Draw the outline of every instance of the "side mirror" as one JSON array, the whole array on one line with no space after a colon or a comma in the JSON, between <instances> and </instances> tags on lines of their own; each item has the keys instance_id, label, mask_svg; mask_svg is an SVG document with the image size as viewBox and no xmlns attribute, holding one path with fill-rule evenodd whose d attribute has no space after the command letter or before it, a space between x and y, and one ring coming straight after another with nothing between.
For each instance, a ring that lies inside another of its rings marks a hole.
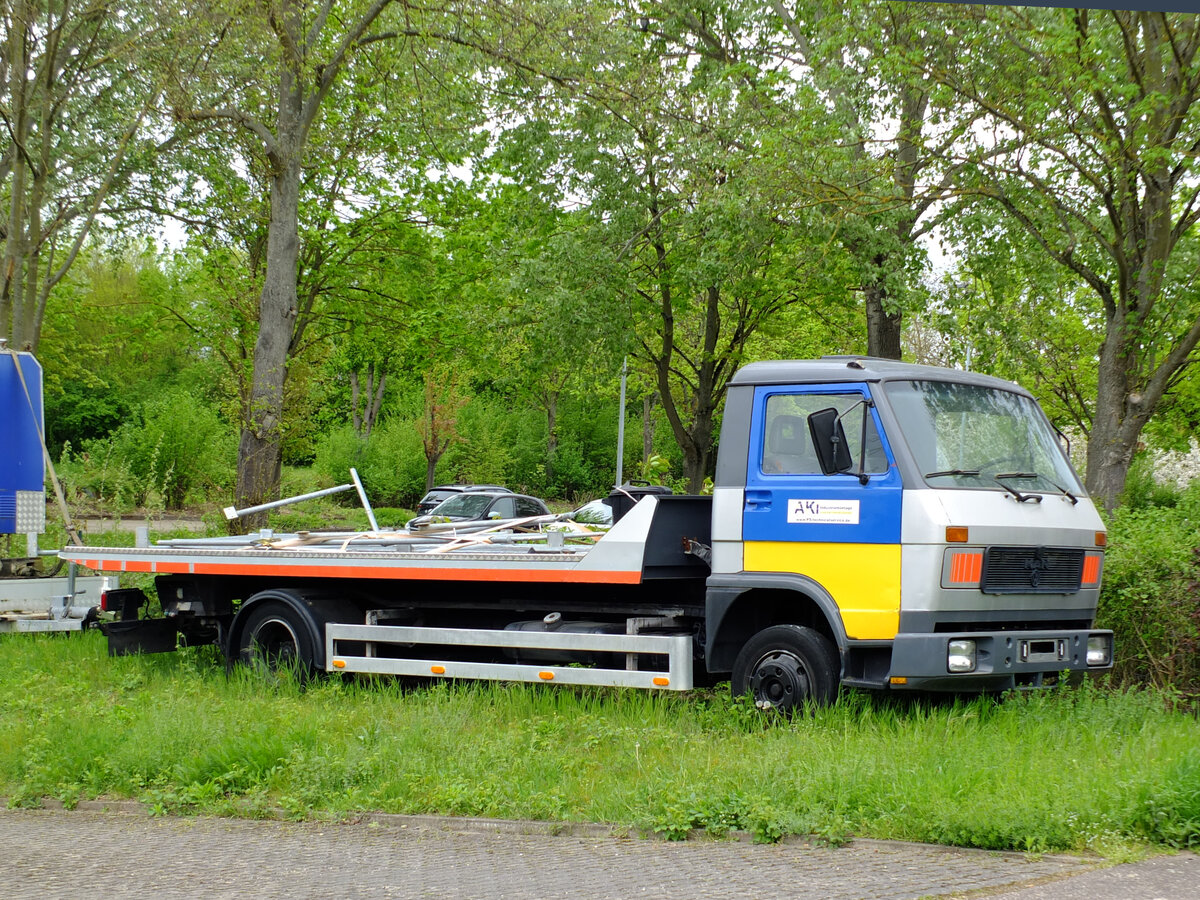
<instances>
[{"instance_id":1,"label":"side mirror","mask_svg":"<svg viewBox=\"0 0 1200 900\"><path fill-rule=\"evenodd\" d=\"M849 471L853 466L853 460L838 411L831 407L812 412L807 418L808 425L821 469L825 476Z\"/></svg>"}]
</instances>

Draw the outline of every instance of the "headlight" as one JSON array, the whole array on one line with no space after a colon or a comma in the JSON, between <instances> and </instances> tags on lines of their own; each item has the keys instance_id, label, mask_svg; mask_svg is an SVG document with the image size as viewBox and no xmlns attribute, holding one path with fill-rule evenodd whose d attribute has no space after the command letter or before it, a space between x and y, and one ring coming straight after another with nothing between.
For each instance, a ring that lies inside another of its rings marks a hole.
<instances>
[{"instance_id":1,"label":"headlight","mask_svg":"<svg viewBox=\"0 0 1200 900\"><path fill-rule=\"evenodd\" d=\"M1112 646L1111 635L1089 635L1087 643L1087 666L1106 666L1111 663L1112 653Z\"/></svg>"},{"instance_id":2,"label":"headlight","mask_svg":"<svg viewBox=\"0 0 1200 900\"><path fill-rule=\"evenodd\" d=\"M955 673L973 672L976 667L976 642L972 639L957 639L948 641L947 667L949 672ZM1090 658L1090 643L1089 645L1089 660Z\"/></svg>"}]
</instances>

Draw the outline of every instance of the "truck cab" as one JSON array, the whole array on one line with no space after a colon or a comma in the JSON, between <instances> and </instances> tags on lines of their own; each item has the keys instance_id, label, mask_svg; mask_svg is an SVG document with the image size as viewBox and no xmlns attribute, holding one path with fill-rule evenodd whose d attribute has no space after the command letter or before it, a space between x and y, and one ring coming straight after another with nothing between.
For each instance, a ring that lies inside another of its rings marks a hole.
<instances>
[{"instance_id":1,"label":"truck cab","mask_svg":"<svg viewBox=\"0 0 1200 900\"><path fill-rule=\"evenodd\" d=\"M729 387L714 488L711 573L706 590L706 664L710 671L731 671L734 692L750 692L759 705L785 707L805 699L826 700L839 683L873 688L994 691L1045 684L1059 676L1111 668L1112 632L1094 629L1106 532L1054 429L1029 393L1011 382L971 373L861 357L830 357L818 360L753 363L736 374Z\"/></svg>"}]
</instances>

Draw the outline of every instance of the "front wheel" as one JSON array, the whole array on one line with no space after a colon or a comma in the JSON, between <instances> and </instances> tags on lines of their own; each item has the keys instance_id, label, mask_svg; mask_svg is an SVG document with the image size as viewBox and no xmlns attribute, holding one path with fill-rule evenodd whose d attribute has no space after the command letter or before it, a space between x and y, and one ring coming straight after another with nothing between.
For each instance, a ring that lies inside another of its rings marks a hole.
<instances>
[{"instance_id":1,"label":"front wheel","mask_svg":"<svg viewBox=\"0 0 1200 900\"><path fill-rule=\"evenodd\" d=\"M839 682L840 668L836 648L828 639L813 629L803 626L787 624L768 627L754 635L741 650L734 663L730 687L735 696L750 694L758 708L790 713L806 704L827 705L835 698Z\"/></svg>"}]
</instances>

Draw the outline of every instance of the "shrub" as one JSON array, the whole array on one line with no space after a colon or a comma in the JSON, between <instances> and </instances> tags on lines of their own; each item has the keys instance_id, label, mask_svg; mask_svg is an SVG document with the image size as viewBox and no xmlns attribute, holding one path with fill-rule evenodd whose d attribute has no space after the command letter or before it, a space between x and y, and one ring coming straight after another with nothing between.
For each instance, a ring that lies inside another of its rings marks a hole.
<instances>
[{"instance_id":1,"label":"shrub","mask_svg":"<svg viewBox=\"0 0 1200 900\"><path fill-rule=\"evenodd\" d=\"M199 501L215 493L227 493L236 467L236 435L213 409L187 391L174 390L150 402L118 428L110 437L85 442L78 455L63 452L69 458L63 475L75 491L119 506L157 504L176 509L191 501Z\"/></svg>"},{"instance_id":2,"label":"shrub","mask_svg":"<svg viewBox=\"0 0 1200 900\"><path fill-rule=\"evenodd\" d=\"M466 404L459 413L456 429L460 440L452 444L439 464L439 480L464 483L488 483L507 484L512 473L513 415L498 404L489 404L477 398Z\"/></svg>"},{"instance_id":3,"label":"shrub","mask_svg":"<svg viewBox=\"0 0 1200 900\"><path fill-rule=\"evenodd\" d=\"M420 437L412 422L403 420L389 420L376 427L368 440L361 439L349 425L330 432L317 446L314 467L329 484L340 484L349 481L349 468L356 468L372 506L414 507L424 491L425 481L425 459ZM358 504L357 495L350 493L344 496L345 503Z\"/></svg>"},{"instance_id":4,"label":"shrub","mask_svg":"<svg viewBox=\"0 0 1200 900\"><path fill-rule=\"evenodd\" d=\"M1124 684L1147 682L1192 697L1200 697L1200 495L1200 482L1174 496L1174 505L1132 505L1119 508L1109 518L1109 546L1098 613L1098 625L1114 629L1116 645L1115 678Z\"/></svg>"}]
</instances>

